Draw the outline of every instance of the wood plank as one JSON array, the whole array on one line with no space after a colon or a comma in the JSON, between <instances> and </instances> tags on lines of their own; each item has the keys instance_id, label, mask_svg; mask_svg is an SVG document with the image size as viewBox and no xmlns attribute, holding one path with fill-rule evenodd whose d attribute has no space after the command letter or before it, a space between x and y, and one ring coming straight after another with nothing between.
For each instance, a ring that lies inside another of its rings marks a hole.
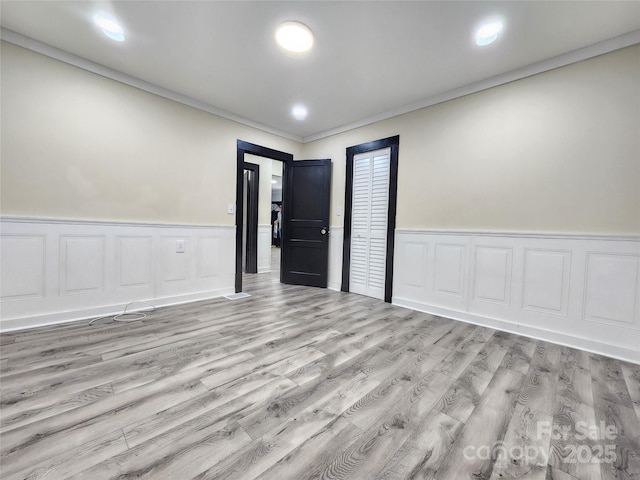
<instances>
[{"instance_id":1,"label":"wood plank","mask_svg":"<svg viewBox=\"0 0 640 480\"><path fill-rule=\"evenodd\" d=\"M505 356L501 365L501 367L511 369L524 375L528 372L530 363L534 355L536 346L535 342L525 338L515 338Z\"/></svg>"},{"instance_id":2,"label":"wood plank","mask_svg":"<svg viewBox=\"0 0 640 480\"><path fill-rule=\"evenodd\" d=\"M445 385L450 385L453 379L431 371L412 389L406 392L404 396L393 403L381 414L376 422L372 423L362 436L341 453L334 456L318 474L318 478L333 478L338 477L356 479L370 479L378 475L399 449L420 426L423 420L436 404Z\"/></svg>"},{"instance_id":3,"label":"wood plank","mask_svg":"<svg viewBox=\"0 0 640 480\"><path fill-rule=\"evenodd\" d=\"M603 401L620 404L629 408L633 408L633 404L619 360L591 354L590 357L590 365L592 377L592 385L594 401Z\"/></svg>"},{"instance_id":4,"label":"wood plank","mask_svg":"<svg viewBox=\"0 0 640 480\"><path fill-rule=\"evenodd\" d=\"M441 412L456 420L461 423L465 423L478 404L485 390L493 377L493 373L489 372L474 365L470 365L456 380L453 384L440 399L436 407Z\"/></svg>"},{"instance_id":5,"label":"wood plank","mask_svg":"<svg viewBox=\"0 0 640 480\"><path fill-rule=\"evenodd\" d=\"M35 465L29 465L24 470L8 475L3 468L2 476L3 480L67 479L101 462L112 458L117 455L127 451L128 447L122 431L118 429L99 438L82 444L77 447L69 449L58 455L46 459Z\"/></svg>"},{"instance_id":6,"label":"wood plank","mask_svg":"<svg viewBox=\"0 0 640 480\"><path fill-rule=\"evenodd\" d=\"M362 435L362 431L342 417L338 417L290 453L281 458L277 463L256 478L262 480L293 478L298 479L307 476L313 477L330 458L347 448Z\"/></svg>"},{"instance_id":7,"label":"wood plank","mask_svg":"<svg viewBox=\"0 0 640 480\"><path fill-rule=\"evenodd\" d=\"M558 382L559 371L560 349L554 345L546 345L538 344L536 348L522 388L518 395L518 403L527 406L532 410L544 413L550 416L554 414L554 404Z\"/></svg>"},{"instance_id":8,"label":"wood plank","mask_svg":"<svg viewBox=\"0 0 640 480\"><path fill-rule=\"evenodd\" d=\"M454 443L446 460L434 477L438 480L490 478L494 465L495 459L484 456L482 449L492 450L496 444L504 438L511 420L515 407L518 393L522 385L524 378L522 374L506 368L499 368L496 372L477 407L469 418L457 439Z\"/></svg>"},{"instance_id":9,"label":"wood plank","mask_svg":"<svg viewBox=\"0 0 640 480\"><path fill-rule=\"evenodd\" d=\"M192 478L199 472L215 464L238 449L252 441L236 422L223 421L212 423L205 419L196 419L190 424L184 424L162 435L97 464L69 478L71 479L128 478L150 479L167 478Z\"/></svg>"},{"instance_id":10,"label":"wood plank","mask_svg":"<svg viewBox=\"0 0 640 480\"><path fill-rule=\"evenodd\" d=\"M472 365L473 367L485 370L493 374L501 364L510 347L504 346L501 340L497 339L495 333L490 340L486 343L473 360Z\"/></svg>"},{"instance_id":11,"label":"wood plank","mask_svg":"<svg viewBox=\"0 0 640 480\"><path fill-rule=\"evenodd\" d=\"M285 378L256 376L211 392L207 392L186 401L170 407L123 427L123 431L129 447L137 446L180 425L185 424L198 417L205 416L213 422L220 421L225 418L237 420L268 403L276 401L287 392L295 388L295 384Z\"/></svg>"},{"instance_id":12,"label":"wood plank","mask_svg":"<svg viewBox=\"0 0 640 480\"><path fill-rule=\"evenodd\" d=\"M411 435L403 444L375 478L379 480L422 479L432 478L445 460L453 443L461 430L463 424L437 410L432 410L420 423Z\"/></svg>"},{"instance_id":13,"label":"wood plank","mask_svg":"<svg viewBox=\"0 0 640 480\"><path fill-rule=\"evenodd\" d=\"M552 430L544 428L545 425L552 425L552 416L541 412L536 411L527 405L517 405L504 438L500 445L501 449L492 470L491 480L511 479L546 480L549 459L548 455Z\"/></svg>"},{"instance_id":14,"label":"wood plank","mask_svg":"<svg viewBox=\"0 0 640 480\"><path fill-rule=\"evenodd\" d=\"M624 378L627 385L631 400L639 421L640 419L640 366L624 362L620 362Z\"/></svg>"},{"instance_id":15,"label":"wood plank","mask_svg":"<svg viewBox=\"0 0 640 480\"><path fill-rule=\"evenodd\" d=\"M348 408L343 414L346 419L364 431L377 421L388 410L408 395L411 390L422 385L422 380L418 381L416 379L424 379L438 362L437 358L431 357L423 352L419 355L403 357L401 361L394 365L395 372L382 381L381 385L370 392ZM439 380L437 388L441 388L442 383L452 384L453 379L439 374L435 374L429 377L430 383L435 383L434 379Z\"/></svg>"},{"instance_id":16,"label":"wood plank","mask_svg":"<svg viewBox=\"0 0 640 480\"><path fill-rule=\"evenodd\" d=\"M595 402L596 427L605 427L600 429L601 434L590 442L591 447L590 451L592 464L600 463L600 467L603 480L637 480L640 476L640 423L633 409L617 403L610 402L596 397ZM607 447L611 453L615 452L615 459L607 454Z\"/></svg>"},{"instance_id":17,"label":"wood plank","mask_svg":"<svg viewBox=\"0 0 640 480\"><path fill-rule=\"evenodd\" d=\"M199 377L213 368L221 368L243 358L245 353L212 362L215 366L208 364L184 371L182 375L176 375L164 382L159 382L137 389L129 390L111 398L101 399L89 405L71 411L64 415L51 417L5 433L2 440L3 471L7 472L25 469L25 464L44 457L58 455L63 449L75 447L86 441L132 423L143 415L147 415L185 401L206 391L206 387L199 382Z\"/></svg>"},{"instance_id":18,"label":"wood plank","mask_svg":"<svg viewBox=\"0 0 640 480\"><path fill-rule=\"evenodd\" d=\"M255 442L242 449L196 477L200 479L213 479L220 480L229 479L254 478L260 475L273 466L286 455L290 453L299 445L305 442L331 423L346 408L379 384L363 374L362 373L342 388L333 392L302 410L293 418L263 435Z\"/></svg>"},{"instance_id":19,"label":"wood plank","mask_svg":"<svg viewBox=\"0 0 640 480\"><path fill-rule=\"evenodd\" d=\"M0 432L3 433L52 416L58 415L94 402L102 398L111 396L115 393L110 383L106 383L71 395L55 403L45 402L28 409L25 409L23 404L12 412L8 409L3 410Z\"/></svg>"},{"instance_id":20,"label":"wood plank","mask_svg":"<svg viewBox=\"0 0 640 480\"><path fill-rule=\"evenodd\" d=\"M282 396L278 401L268 404L261 410L248 415L240 420L241 427L253 438L259 438L281 425L290 418L294 418L312 404L320 400L328 394L336 391L361 375L368 377L366 372L375 370L377 365L384 364L385 360L390 354L384 349L371 349L345 363L336 369Z\"/></svg>"}]
</instances>

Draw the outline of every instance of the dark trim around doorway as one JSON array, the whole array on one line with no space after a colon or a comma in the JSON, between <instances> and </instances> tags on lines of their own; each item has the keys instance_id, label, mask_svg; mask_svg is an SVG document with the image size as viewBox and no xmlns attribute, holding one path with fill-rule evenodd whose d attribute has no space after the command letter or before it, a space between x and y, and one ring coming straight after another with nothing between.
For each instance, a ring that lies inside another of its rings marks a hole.
<instances>
[{"instance_id":1,"label":"dark trim around doorway","mask_svg":"<svg viewBox=\"0 0 640 480\"><path fill-rule=\"evenodd\" d=\"M293 155L283 152L240 140L237 140L237 163L236 186L236 236L235 281L235 289L236 293L242 292L242 248L243 226L243 205L244 193L243 176L245 160L244 159L245 154L250 154L284 162L284 169L286 173L286 164L293 161ZM283 200L285 193L283 184Z\"/></svg>"},{"instance_id":2,"label":"dark trim around doorway","mask_svg":"<svg viewBox=\"0 0 640 480\"><path fill-rule=\"evenodd\" d=\"M346 148L346 180L343 250L342 279L341 291L349 293L351 230L353 183L353 159L355 155L362 153L383 149L390 147L390 176L387 227L386 268L385 279L385 288L384 301L390 303L392 298L394 246L394 235L396 223L397 191L399 136L394 136Z\"/></svg>"}]
</instances>

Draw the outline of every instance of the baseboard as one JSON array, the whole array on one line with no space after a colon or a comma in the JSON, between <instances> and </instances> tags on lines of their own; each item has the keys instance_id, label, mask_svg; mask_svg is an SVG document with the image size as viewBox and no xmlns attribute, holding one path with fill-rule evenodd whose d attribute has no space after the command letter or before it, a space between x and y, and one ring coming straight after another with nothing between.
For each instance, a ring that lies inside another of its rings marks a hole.
<instances>
[{"instance_id":1,"label":"baseboard","mask_svg":"<svg viewBox=\"0 0 640 480\"><path fill-rule=\"evenodd\" d=\"M338 283L333 282L329 282L327 286L328 289L330 290L337 291L341 291L341 285Z\"/></svg>"},{"instance_id":2,"label":"baseboard","mask_svg":"<svg viewBox=\"0 0 640 480\"><path fill-rule=\"evenodd\" d=\"M598 354L637 364L640 364L640 351L600 342L575 335L569 335L559 332L510 322L498 319L440 307L397 297L392 297L392 304L403 307L455 320L495 329L523 336L537 340L541 340Z\"/></svg>"},{"instance_id":3,"label":"baseboard","mask_svg":"<svg viewBox=\"0 0 640 480\"><path fill-rule=\"evenodd\" d=\"M0 332L7 332L27 329L86 320L103 316L116 315L122 313L127 304L117 304L79 310L59 312L20 318L8 319L0 322ZM234 292L233 287L181 295L153 299L140 299L158 308L212 299L224 296ZM147 308L144 305L139 308L128 309L128 311L133 312Z\"/></svg>"}]
</instances>

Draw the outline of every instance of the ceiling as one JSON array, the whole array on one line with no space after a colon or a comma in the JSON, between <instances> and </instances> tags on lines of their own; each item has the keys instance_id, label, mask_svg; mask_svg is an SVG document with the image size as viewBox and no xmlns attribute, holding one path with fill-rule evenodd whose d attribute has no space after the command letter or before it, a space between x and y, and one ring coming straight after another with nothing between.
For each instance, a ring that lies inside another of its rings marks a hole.
<instances>
[{"instance_id":1,"label":"ceiling","mask_svg":"<svg viewBox=\"0 0 640 480\"><path fill-rule=\"evenodd\" d=\"M111 2L2 0L1 5L1 27L187 97L205 105L300 140L417 104L438 95L640 29L640 2L608 1L427 1L363 1L353 2L307 1L278 2L262 1L117 1ZM310 27L316 37L312 53L297 57L285 55L274 42L275 27L286 20L298 20ZM474 30L488 17L503 17L505 28L499 40L487 47L477 47L473 41ZM126 42L118 43L107 38L90 21L97 11L109 12L119 19L125 30ZM294 103L304 103L310 113L305 121L294 120L290 112Z\"/></svg>"}]
</instances>

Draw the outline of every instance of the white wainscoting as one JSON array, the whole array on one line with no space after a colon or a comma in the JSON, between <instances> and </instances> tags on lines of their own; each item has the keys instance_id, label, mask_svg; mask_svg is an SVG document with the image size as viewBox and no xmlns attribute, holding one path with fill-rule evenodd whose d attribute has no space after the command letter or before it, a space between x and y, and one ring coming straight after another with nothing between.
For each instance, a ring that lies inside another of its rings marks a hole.
<instances>
[{"instance_id":1,"label":"white wainscoting","mask_svg":"<svg viewBox=\"0 0 640 480\"><path fill-rule=\"evenodd\" d=\"M330 227L329 240L328 278L328 288L332 290L340 291L342 283L342 257L343 247L344 227L340 226Z\"/></svg>"},{"instance_id":2,"label":"white wainscoting","mask_svg":"<svg viewBox=\"0 0 640 480\"><path fill-rule=\"evenodd\" d=\"M567 345L635 362L640 364L640 236L568 235L447 232L396 230L393 300L395 304L443 316Z\"/></svg>"},{"instance_id":3,"label":"white wainscoting","mask_svg":"<svg viewBox=\"0 0 640 480\"><path fill-rule=\"evenodd\" d=\"M272 233L271 225L267 224L258 226L257 253L257 265L258 273L265 273L271 271L271 255Z\"/></svg>"},{"instance_id":4,"label":"white wainscoting","mask_svg":"<svg viewBox=\"0 0 640 480\"><path fill-rule=\"evenodd\" d=\"M212 227L133 224L102 222L44 220L5 217L1 219L1 273L0 298L2 309L0 329L4 331L121 312L126 304L136 301L146 301L158 306L210 298L234 292L234 255L228 253L235 251L235 226ZM178 252L178 244L184 244L184 252Z\"/></svg>"}]
</instances>

